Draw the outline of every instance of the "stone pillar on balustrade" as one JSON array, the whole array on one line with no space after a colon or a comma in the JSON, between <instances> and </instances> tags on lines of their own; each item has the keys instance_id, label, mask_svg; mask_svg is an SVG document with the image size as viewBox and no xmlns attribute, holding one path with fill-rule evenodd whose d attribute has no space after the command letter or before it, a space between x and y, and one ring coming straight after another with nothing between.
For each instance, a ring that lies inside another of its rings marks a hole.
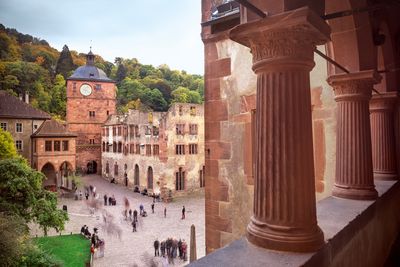
<instances>
[{"instance_id":1,"label":"stone pillar on balustrade","mask_svg":"<svg viewBox=\"0 0 400 267\"><path fill-rule=\"evenodd\" d=\"M261 247L278 250L300 252L314 251L320 248L324 242L323 234L318 226L316 216L315 184L314 175L311 106L309 73L314 66L313 56L316 45L324 44L329 38L330 28L321 18L308 8L301 8L237 26L229 32L231 39L250 48L253 58L253 69L257 76L256 130L255 151L255 173L254 212L247 229L247 237L250 242Z\"/></svg>"},{"instance_id":2,"label":"stone pillar on balustrade","mask_svg":"<svg viewBox=\"0 0 400 267\"><path fill-rule=\"evenodd\" d=\"M396 155L396 150L394 118L395 107L398 102L399 98L398 92L388 92L384 93L373 95L369 105L370 111L371 132L372 148L373 173L375 179L384 180L397 180L398 178Z\"/></svg>"},{"instance_id":3,"label":"stone pillar on balustrade","mask_svg":"<svg viewBox=\"0 0 400 267\"><path fill-rule=\"evenodd\" d=\"M354 73L333 75L328 78L328 82L333 88L337 104L336 155L336 167L335 182L332 195L338 197L350 199L365 200L370 200L375 199L378 195L374 185L372 159L371 138L371 133L369 113L369 103L372 93L373 85L380 81L380 77L376 71L368 70Z\"/></svg>"}]
</instances>

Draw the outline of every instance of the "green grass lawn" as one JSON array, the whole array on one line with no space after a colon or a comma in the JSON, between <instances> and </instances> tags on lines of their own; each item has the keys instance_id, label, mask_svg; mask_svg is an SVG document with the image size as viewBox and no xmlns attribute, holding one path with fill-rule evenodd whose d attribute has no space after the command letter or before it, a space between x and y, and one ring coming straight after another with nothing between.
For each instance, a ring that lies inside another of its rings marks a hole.
<instances>
[{"instance_id":1,"label":"green grass lawn","mask_svg":"<svg viewBox=\"0 0 400 267\"><path fill-rule=\"evenodd\" d=\"M90 240L89 240L78 234L73 235L69 235L46 237L40 237L34 239L36 244L53 256L63 262L65 267L72 267L85 266L85 264L90 258Z\"/></svg>"}]
</instances>

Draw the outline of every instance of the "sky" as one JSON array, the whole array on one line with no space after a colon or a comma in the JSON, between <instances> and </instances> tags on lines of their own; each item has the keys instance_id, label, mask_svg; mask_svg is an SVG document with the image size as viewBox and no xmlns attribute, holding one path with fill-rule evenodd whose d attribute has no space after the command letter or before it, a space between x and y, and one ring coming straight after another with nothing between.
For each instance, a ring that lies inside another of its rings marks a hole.
<instances>
[{"instance_id":1,"label":"sky","mask_svg":"<svg viewBox=\"0 0 400 267\"><path fill-rule=\"evenodd\" d=\"M92 45L92 51L110 62L114 62L115 57L136 58L142 63L157 66L164 64L169 65L171 69L184 70L192 74L204 74L203 46L200 35L201 1L197 0L0 0L0 21L5 27L17 29L21 33L28 34L48 41L51 46L61 51L62 47L67 44L70 50L75 50L81 53L87 53Z\"/></svg>"}]
</instances>

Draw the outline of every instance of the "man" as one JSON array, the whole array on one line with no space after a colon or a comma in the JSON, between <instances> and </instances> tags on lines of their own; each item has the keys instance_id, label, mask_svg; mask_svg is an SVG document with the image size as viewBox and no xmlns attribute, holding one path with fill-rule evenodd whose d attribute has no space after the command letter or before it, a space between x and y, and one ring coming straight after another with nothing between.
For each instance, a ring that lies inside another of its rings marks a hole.
<instances>
[{"instance_id":1,"label":"man","mask_svg":"<svg viewBox=\"0 0 400 267\"><path fill-rule=\"evenodd\" d=\"M183 206L182 211L182 219L181 217L182 220L185 219L185 206Z\"/></svg>"},{"instance_id":2,"label":"man","mask_svg":"<svg viewBox=\"0 0 400 267\"><path fill-rule=\"evenodd\" d=\"M151 204L152 213L154 213L154 203Z\"/></svg>"},{"instance_id":3,"label":"man","mask_svg":"<svg viewBox=\"0 0 400 267\"><path fill-rule=\"evenodd\" d=\"M140 204L140 215L142 215L144 208L143 204Z\"/></svg>"},{"instance_id":4,"label":"man","mask_svg":"<svg viewBox=\"0 0 400 267\"><path fill-rule=\"evenodd\" d=\"M163 257L165 256L166 242L164 241L163 240L160 244L161 254Z\"/></svg>"},{"instance_id":5,"label":"man","mask_svg":"<svg viewBox=\"0 0 400 267\"><path fill-rule=\"evenodd\" d=\"M159 253L159 246L160 244L157 238L154 242L155 256L156 258L156 256L160 256Z\"/></svg>"},{"instance_id":6,"label":"man","mask_svg":"<svg viewBox=\"0 0 400 267\"><path fill-rule=\"evenodd\" d=\"M167 210L165 206L164 211L164 218L166 218Z\"/></svg>"},{"instance_id":7,"label":"man","mask_svg":"<svg viewBox=\"0 0 400 267\"><path fill-rule=\"evenodd\" d=\"M105 194L103 198L104 198L104 206L107 206L107 200L108 198L106 194Z\"/></svg>"},{"instance_id":8,"label":"man","mask_svg":"<svg viewBox=\"0 0 400 267\"><path fill-rule=\"evenodd\" d=\"M137 222L137 217L138 213L136 209L133 211L133 221Z\"/></svg>"},{"instance_id":9,"label":"man","mask_svg":"<svg viewBox=\"0 0 400 267\"><path fill-rule=\"evenodd\" d=\"M132 223L133 231L134 232L136 232L136 222L134 219Z\"/></svg>"}]
</instances>

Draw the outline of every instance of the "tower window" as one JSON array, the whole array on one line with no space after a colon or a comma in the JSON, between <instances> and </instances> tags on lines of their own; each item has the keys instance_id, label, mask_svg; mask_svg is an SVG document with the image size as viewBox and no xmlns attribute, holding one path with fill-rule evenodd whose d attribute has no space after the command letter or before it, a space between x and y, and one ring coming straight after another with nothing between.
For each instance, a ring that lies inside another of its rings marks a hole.
<instances>
[{"instance_id":1,"label":"tower window","mask_svg":"<svg viewBox=\"0 0 400 267\"><path fill-rule=\"evenodd\" d=\"M101 84L95 84L95 90L101 90Z\"/></svg>"},{"instance_id":2,"label":"tower window","mask_svg":"<svg viewBox=\"0 0 400 267\"><path fill-rule=\"evenodd\" d=\"M95 117L95 111L89 111L89 117L93 117L91 118Z\"/></svg>"},{"instance_id":3,"label":"tower window","mask_svg":"<svg viewBox=\"0 0 400 267\"><path fill-rule=\"evenodd\" d=\"M95 139L89 139L89 143L91 144L95 144Z\"/></svg>"}]
</instances>

